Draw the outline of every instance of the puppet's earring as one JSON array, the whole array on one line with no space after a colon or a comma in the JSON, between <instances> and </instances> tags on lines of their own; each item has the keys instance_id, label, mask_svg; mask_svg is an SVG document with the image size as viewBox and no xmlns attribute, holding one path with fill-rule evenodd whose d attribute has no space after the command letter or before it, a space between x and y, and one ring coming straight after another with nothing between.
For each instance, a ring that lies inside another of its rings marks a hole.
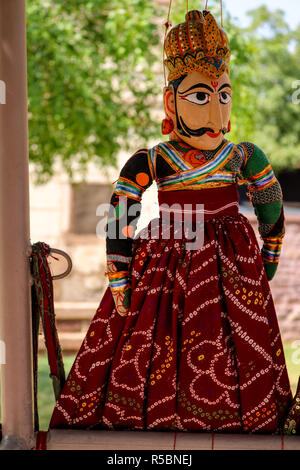
<instances>
[{"instance_id":1,"label":"puppet's earring","mask_svg":"<svg viewBox=\"0 0 300 470\"><path fill-rule=\"evenodd\" d=\"M229 133L231 130L231 122L229 119L227 132Z\"/></svg>"},{"instance_id":2,"label":"puppet's earring","mask_svg":"<svg viewBox=\"0 0 300 470\"><path fill-rule=\"evenodd\" d=\"M162 122L162 134L165 135L170 134L174 129L174 124L172 120L173 119L168 118L164 118Z\"/></svg>"}]
</instances>

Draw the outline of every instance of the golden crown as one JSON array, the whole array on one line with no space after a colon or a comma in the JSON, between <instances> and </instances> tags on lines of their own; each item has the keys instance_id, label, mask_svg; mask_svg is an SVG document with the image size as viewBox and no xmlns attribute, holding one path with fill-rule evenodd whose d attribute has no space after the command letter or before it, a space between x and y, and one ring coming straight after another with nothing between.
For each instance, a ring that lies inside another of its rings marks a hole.
<instances>
[{"instance_id":1,"label":"golden crown","mask_svg":"<svg viewBox=\"0 0 300 470\"><path fill-rule=\"evenodd\" d=\"M206 11L191 10L186 15L186 21L172 28L167 35L164 46L167 59L164 62L169 71L168 81L171 81L191 72L196 70L201 71L210 78L218 78L225 72L229 73L230 50L228 38L223 28L219 26L211 13Z\"/></svg>"}]
</instances>

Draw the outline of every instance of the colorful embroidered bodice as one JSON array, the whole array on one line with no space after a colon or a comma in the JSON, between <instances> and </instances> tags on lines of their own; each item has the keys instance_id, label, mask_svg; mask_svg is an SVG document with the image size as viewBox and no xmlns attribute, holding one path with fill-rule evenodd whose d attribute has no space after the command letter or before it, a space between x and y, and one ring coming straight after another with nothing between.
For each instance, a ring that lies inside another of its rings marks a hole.
<instances>
[{"instance_id":1,"label":"colorful embroidered bodice","mask_svg":"<svg viewBox=\"0 0 300 470\"><path fill-rule=\"evenodd\" d=\"M222 186L226 184L235 182L235 174L226 164L232 156L235 147L232 143L225 141L219 150L215 153L214 157L198 165L194 166L189 163L191 152L195 159L198 155L202 160L205 156L202 152L195 150L191 150L186 145L184 147L176 142L170 143L162 143L149 150L150 163L153 177L157 182L158 189L162 191L192 189L203 189L209 187ZM156 165L159 155L163 158L170 167L174 169L175 174L164 176L157 174Z\"/></svg>"},{"instance_id":2,"label":"colorful embroidered bodice","mask_svg":"<svg viewBox=\"0 0 300 470\"><path fill-rule=\"evenodd\" d=\"M279 259L280 251L284 234L284 219L282 193L280 185L271 167L269 160L262 150L252 143L244 142L237 145L225 140L215 151L201 151L190 147L185 143L174 141L161 143L150 149L142 149L136 152L126 163L121 172L111 199L111 208L108 217L108 229L111 222L115 224L116 229L113 233L122 234L116 238L109 235L109 231L106 239L107 249L107 268L110 285L114 296L121 294L119 301L126 304L126 300L122 295L128 286L128 275L132 254L132 245L137 221L140 214L140 204L143 193L155 180L159 191L178 191L178 203L183 190L193 190L197 191L209 188L221 189L229 185L248 184L248 194L258 220L260 235L264 242L262 250L263 261L268 268L268 274L269 280L274 276Z\"/></svg>"}]
</instances>

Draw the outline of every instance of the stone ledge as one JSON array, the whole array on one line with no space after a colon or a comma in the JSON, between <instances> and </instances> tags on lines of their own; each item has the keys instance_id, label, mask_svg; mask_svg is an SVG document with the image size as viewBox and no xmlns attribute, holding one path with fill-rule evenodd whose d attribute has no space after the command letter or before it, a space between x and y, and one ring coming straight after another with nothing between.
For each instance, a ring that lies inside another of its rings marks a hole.
<instances>
[{"instance_id":1,"label":"stone ledge","mask_svg":"<svg viewBox=\"0 0 300 470\"><path fill-rule=\"evenodd\" d=\"M59 341L62 349L63 354L67 352L78 352L79 349L81 344L84 339L85 335L85 332L58 332L59 337ZM44 352L46 351L44 336L40 334L39 339L39 351Z\"/></svg>"},{"instance_id":2,"label":"stone ledge","mask_svg":"<svg viewBox=\"0 0 300 470\"><path fill-rule=\"evenodd\" d=\"M129 431L121 431L101 430L97 431L79 430L61 430L53 429L48 432L47 441L47 450L69 450L73 449L80 450L180 450L300 450L300 436L295 436L266 435L248 434L228 434L191 432Z\"/></svg>"},{"instance_id":3,"label":"stone ledge","mask_svg":"<svg viewBox=\"0 0 300 470\"><path fill-rule=\"evenodd\" d=\"M95 313L98 307L99 303L93 302L55 302L55 309L56 319L60 321L61 320L67 321L80 320L91 320Z\"/></svg>"}]
</instances>

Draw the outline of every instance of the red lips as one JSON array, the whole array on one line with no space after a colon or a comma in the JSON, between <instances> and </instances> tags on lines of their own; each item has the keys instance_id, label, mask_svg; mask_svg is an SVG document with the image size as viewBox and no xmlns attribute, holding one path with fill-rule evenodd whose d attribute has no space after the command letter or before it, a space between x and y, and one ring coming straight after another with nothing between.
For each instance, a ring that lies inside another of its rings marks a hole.
<instances>
[{"instance_id":1,"label":"red lips","mask_svg":"<svg viewBox=\"0 0 300 470\"><path fill-rule=\"evenodd\" d=\"M216 138L220 136L221 132L215 133L214 133L207 131L206 133L209 137L214 138Z\"/></svg>"}]
</instances>

